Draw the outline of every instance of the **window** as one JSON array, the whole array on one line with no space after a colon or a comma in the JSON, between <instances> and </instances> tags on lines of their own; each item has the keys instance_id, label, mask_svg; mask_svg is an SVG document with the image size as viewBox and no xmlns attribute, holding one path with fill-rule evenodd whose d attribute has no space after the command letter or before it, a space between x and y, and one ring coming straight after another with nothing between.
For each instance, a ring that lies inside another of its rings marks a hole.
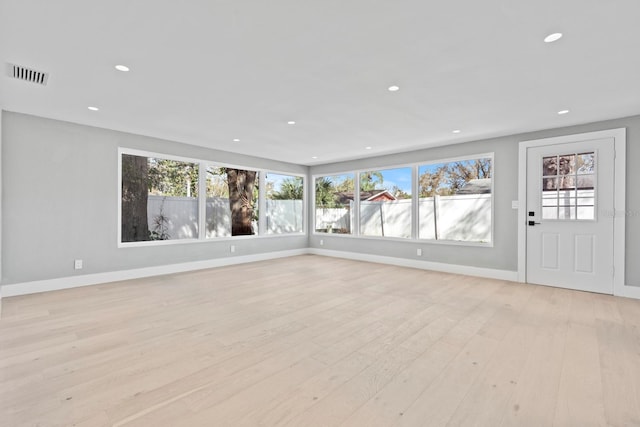
<instances>
[{"instance_id":1,"label":"window","mask_svg":"<svg viewBox=\"0 0 640 427\"><path fill-rule=\"evenodd\" d=\"M195 163L152 157L122 154L121 242L188 239L198 238L198 185L199 165Z\"/></svg>"},{"instance_id":2,"label":"window","mask_svg":"<svg viewBox=\"0 0 640 427\"><path fill-rule=\"evenodd\" d=\"M208 166L206 170L206 208L205 212L206 222L205 234L206 238L211 238L225 236L231 236L231 212L229 202L229 192L228 185L224 168Z\"/></svg>"},{"instance_id":3,"label":"window","mask_svg":"<svg viewBox=\"0 0 640 427\"><path fill-rule=\"evenodd\" d=\"M488 155L477 158L436 163L418 166L419 190L418 207L419 239L445 240L464 242L490 243L492 234L492 191L493 161L492 156Z\"/></svg>"},{"instance_id":4,"label":"window","mask_svg":"<svg viewBox=\"0 0 640 427\"><path fill-rule=\"evenodd\" d=\"M209 166L206 170L207 203L206 208L206 238L225 236L254 235L258 233L258 194L259 172L248 170L226 167L217 167Z\"/></svg>"},{"instance_id":5,"label":"window","mask_svg":"<svg viewBox=\"0 0 640 427\"><path fill-rule=\"evenodd\" d=\"M268 234L299 233L303 232L303 178L298 176L284 175L273 173L267 173L265 178L266 214L266 228Z\"/></svg>"},{"instance_id":6,"label":"window","mask_svg":"<svg viewBox=\"0 0 640 427\"><path fill-rule=\"evenodd\" d=\"M542 164L543 173L542 182L542 202L543 220L595 220L595 152L588 153L576 153L544 157Z\"/></svg>"},{"instance_id":7,"label":"window","mask_svg":"<svg viewBox=\"0 0 640 427\"><path fill-rule=\"evenodd\" d=\"M410 167L392 169L367 171L359 173L360 191L359 197L360 203L360 234L364 236L375 236L407 238L411 238L412 216L412 206L411 193L412 171Z\"/></svg>"},{"instance_id":8,"label":"window","mask_svg":"<svg viewBox=\"0 0 640 427\"><path fill-rule=\"evenodd\" d=\"M230 238L234 236L245 236L303 233L303 178L298 176L270 173L233 166L213 165L203 161L120 148L120 157L119 244L145 243L146 245L199 239ZM259 189L262 182L265 188Z\"/></svg>"},{"instance_id":9,"label":"window","mask_svg":"<svg viewBox=\"0 0 640 427\"><path fill-rule=\"evenodd\" d=\"M354 182L355 174L344 174L340 175L322 176L315 179L315 231L319 232L345 234L351 234L352 230L354 201L354 193L355 187Z\"/></svg>"}]
</instances>

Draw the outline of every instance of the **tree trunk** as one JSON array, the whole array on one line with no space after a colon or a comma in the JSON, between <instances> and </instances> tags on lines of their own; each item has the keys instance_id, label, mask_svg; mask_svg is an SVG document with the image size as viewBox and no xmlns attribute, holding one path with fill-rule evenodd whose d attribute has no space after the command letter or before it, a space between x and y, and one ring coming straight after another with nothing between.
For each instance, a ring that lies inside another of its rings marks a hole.
<instances>
[{"instance_id":1,"label":"tree trunk","mask_svg":"<svg viewBox=\"0 0 640 427\"><path fill-rule=\"evenodd\" d=\"M227 168L226 170L229 189L229 200L231 212L231 232L232 236L241 235L254 235L252 224L253 214L253 192L255 184L256 172L237 169Z\"/></svg>"},{"instance_id":2,"label":"tree trunk","mask_svg":"<svg viewBox=\"0 0 640 427\"><path fill-rule=\"evenodd\" d=\"M122 223L121 238L121 242L145 241L149 241L149 231L147 215L148 183L148 165L146 157L127 155L122 155L122 204L121 219Z\"/></svg>"}]
</instances>

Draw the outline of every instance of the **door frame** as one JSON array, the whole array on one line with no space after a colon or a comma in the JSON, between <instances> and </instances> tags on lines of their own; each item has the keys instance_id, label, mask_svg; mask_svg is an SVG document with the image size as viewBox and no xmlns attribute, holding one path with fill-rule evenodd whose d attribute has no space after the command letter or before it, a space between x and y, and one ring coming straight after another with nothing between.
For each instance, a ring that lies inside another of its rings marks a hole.
<instances>
[{"instance_id":1,"label":"door frame","mask_svg":"<svg viewBox=\"0 0 640 427\"><path fill-rule=\"evenodd\" d=\"M613 283L613 295L640 298L640 288L636 287L625 286L625 226L626 214L625 210L626 184L626 128L613 129L523 141L519 143L518 209L518 281L526 284L527 260L526 252L527 244L527 208L526 204L527 198L527 156L529 148L579 142L597 139L613 138L614 142L614 222L613 245L614 272Z\"/></svg>"}]
</instances>

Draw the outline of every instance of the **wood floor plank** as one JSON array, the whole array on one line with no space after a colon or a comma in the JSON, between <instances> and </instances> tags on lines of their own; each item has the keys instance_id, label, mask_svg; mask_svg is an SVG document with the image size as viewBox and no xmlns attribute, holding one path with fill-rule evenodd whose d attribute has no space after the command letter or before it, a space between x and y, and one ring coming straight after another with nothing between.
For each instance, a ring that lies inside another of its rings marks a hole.
<instances>
[{"instance_id":1,"label":"wood floor plank","mask_svg":"<svg viewBox=\"0 0 640 427\"><path fill-rule=\"evenodd\" d=\"M183 426L208 425L242 427L257 426L336 426L399 427L459 425L496 426L640 426L640 301L581 292L312 255L288 258L3 299L0 327L0 426Z\"/></svg>"},{"instance_id":2,"label":"wood floor plank","mask_svg":"<svg viewBox=\"0 0 640 427\"><path fill-rule=\"evenodd\" d=\"M604 407L601 368L593 307L593 295L581 292L576 292L572 294L564 357L554 421L553 426L599 426L606 425Z\"/></svg>"}]
</instances>

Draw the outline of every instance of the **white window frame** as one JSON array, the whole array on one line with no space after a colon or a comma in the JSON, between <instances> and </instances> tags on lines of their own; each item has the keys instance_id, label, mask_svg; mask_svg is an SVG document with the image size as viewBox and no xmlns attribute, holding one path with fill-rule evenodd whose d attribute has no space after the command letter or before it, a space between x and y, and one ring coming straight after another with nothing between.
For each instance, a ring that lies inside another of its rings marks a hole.
<instances>
[{"instance_id":1,"label":"white window frame","mask_svg":"<svg viewBox=\"0 0 640 427\"><path fill-rule=\"evenodd\" d=\"M317 178L333 176L354 174L354 199L359 199L355 198L355 194L359 194L359 180L355 172L351 171L342 172L319 174L315 174L311 176L310 191L313 191L313 199L312 218L309 222L311 223L313 235L323 236L327 235L334 236L347 237L351 238L356 237L355 231L359 231L359 215L354 215L354 220L351 225L352 233L347 234L333 233L321 233L316 231L317 226L316 221L316 208L317 204L316 197L316 185L315 183ZM354 200L354 210L359 208L359 200Z\"/></svg>"},{"instance_id":2,"label":"white window frame","mask_svg":"<svg viewBox=\"0 0 640 427\"><path fill-rule=\"evenodd\" d=\"M443 159L417 163L415 167L416 194L419 193L419 170L421 166L449 163L487 158L491 159L491 223L490 242L479 242L427 239L423 239L419 238L419 204L415 203L418 216L416 224L416 240L421 243L426 243L438 245L444 244L449 245L484 247L494 247L495 191L495 156L493 152L484 153L447 158Z\"/></svg>"},{"instance_id":3,"label":"white window frame","mask_svg":"<svg viewBox=\"0 0 640 427\"><path fill-rule=\"evenodd\" d=\"M357 179L356 179L358 191L354 194L354 198L357 199L356 205L357 213L358 237L365 239L376 239L378 240L407 242L412 241L415 237L416 229L414 228L415 224L414 215L415 213L413 208L416 203L413 192L414 188L413 182L415 181L415 164L404 164L406 165L394 166L386 166L366 168L356 171ZM363 172L392 170L394 169L410 169L411 177L410 177L412 185L411 186L412 193L411 194L411 226L410 235L408 238L391 236L374 236L361 234L360 223L361 207L360 202L360 176Z\"/></svg>"},{"instance_id":4,"label":"white window frame","mask_svg":"<svg viewBox=\"0 0 640 427\"><path fill-rule=\"evenodd\" d=\"M118 147L117 154L117 227L116 240L118 248L142 247L147 246L160 246L182 244L205 243L224 241L232 241L251 239L298 237L307 234L306 205L308 198L307 186L305 185L306 175L301 173L251 167L222 162L187 157L164 153L122 147ZM198 197L198 237L187 239L142 241L136 242L122 242L122 159L122 155L130 155L163 159L198 164L199 170ZM258 201L260 215L258 225L258 234L246 236L226 236L206 238L206 171L207 167L226 167L259 172L260 181ZM294 233L270 234L266 233L266 205L264 179L266 172L303 178L303 231Z\"/></svg>"},{"instance_id":5,"label":"white window frame","mask_svg":"<svg viewBox=\"0 0 640 427\"><path fill-rule=\"evenodd\" d=\"M260 196L259 201L261 202L259 207L260 217L259 231L264 230L264 235L272 237L287 236L293 235L294 236L307 235L307 209L306 205L307 197L307 176L304 174L277 171L269 169L260 174L260 185L259 190L264 196ZM268 173L297 178L296 177L302 178L302 186L303 190L302 201L302 231L300 232L274 233L270 234L267 231L266 200L266 178L267 178Z\"/></svg>"},{"instance_id":6,"label":"white window frame","mask_svg":"<svg viewBox=\"0 0 640 427\"><path fill-rule=\"evenodd\" d=\"M427 160L405 164L377 165L353 170L319 173L311 175L311 191L313 191L313 217L310 221L312 228L312 236L329 236L339 238L350 238L418 243L423 244L481 247L490 248L494 247L495 201L495 177L496 169L494 152L485 152L439 159ZM478 159L481 158L491 158L492 170L491 195L491 242L472 242L447 240L419 239L419 170L420 166ZM371 236L360 235L360 202L359 197L354 197L354 220L352 226L352 234L321 233L316 231L317 226L315 213L316 205L316 198L315 185L316 179L330 176L354 174L354 195L359 195L360 183L360 174L367 171L411 168L412 174L412 205L411 238Z\"/></svg>"}]
</instances>

